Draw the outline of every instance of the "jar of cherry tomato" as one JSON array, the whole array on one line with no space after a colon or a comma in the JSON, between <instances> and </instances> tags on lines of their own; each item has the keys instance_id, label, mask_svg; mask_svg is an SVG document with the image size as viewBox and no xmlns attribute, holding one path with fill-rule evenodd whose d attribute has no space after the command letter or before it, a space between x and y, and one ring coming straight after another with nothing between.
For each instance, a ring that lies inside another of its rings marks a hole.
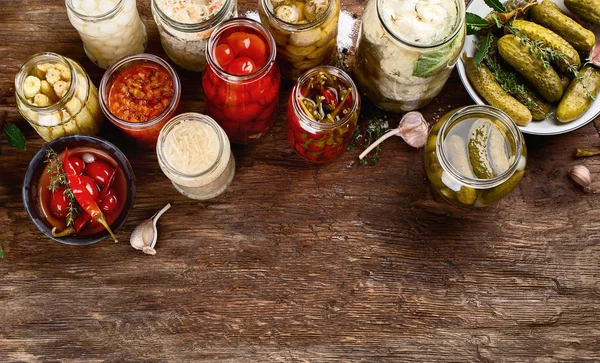
<instances>
[{"instance_id":1,"label":"jar of cherry tomato","mask_svg":"<svg viewBox=\"0 0 600 363\"><path fill-rule=\"evenodd\" d=\"M206 114L212 117L222 126L232 143L246 144L255 141L270 131L277 117L277 107L280 82L280 71L275 61L276 53L276 46L273 38L263 25L251 19L236 18L225 22L216 28L209 39L207 50L207 61L208 65L203 74L203 86L206 97Z\"/></svg>"},{"instance_id":2,"label":"jar of cherry tomato","mask_svg":"<svg viewBox=\"0 0 600 363\"><path fill-rule=\"evenodd\" d=\"M166 61L154 55L148 54L138 54L121 58L105 72L100 85L100 105L106 117L139 146L148 149L154 149L161 129L175 114L180 101L181 91L181 84L176 72Z\"/></svg>"},{"instance_id":3,"label":"jar of cherry tomato","mask_svg":"<svg viewBox=\"0 0 600 363\"><path fill-rule=\"evenodd\" d=\"M356 87L350 76L340 69L329 66L321 66L307 72L299 78L291 91L287 110L288 124L288 139L293 148L306 160L316 163L324 163L336 159L343 154L346 150L356 127L360 108L360 97Z\"/></svg>"}]
</instances>

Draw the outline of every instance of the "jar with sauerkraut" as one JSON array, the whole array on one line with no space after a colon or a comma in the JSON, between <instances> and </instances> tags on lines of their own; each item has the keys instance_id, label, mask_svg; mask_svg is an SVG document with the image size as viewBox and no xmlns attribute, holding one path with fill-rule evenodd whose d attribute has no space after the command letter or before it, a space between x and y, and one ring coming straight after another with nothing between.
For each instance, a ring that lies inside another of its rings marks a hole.
<instances>
[{"instance_id":1,"label":"jar with sauerkraut","mask_svg":"<svg viewBox=\"0 0 600 363\"><path fill-rule=\"evenodd\" d=\"M465 39L465 4L463 0L369 0L363 14L361 34L356 54L355 75L360 88L378 107L391 112L409 111L422 108L439 94L446 82L457 60Z\"/></svg>"},{"instance_id":2,"label":"jar with sauerkraut","mask_svg":"<svg viewBox=\"0 0 600 363\"><path fill-rule=\"evenodd\" d=\"M237 0L152 0L152 13L159 30L161 43L166 53L174 63L187 70L201 72L206 67L206 48L210 34L217 25L237 15Z\"/></svg>"},{"instance_id":3,"label":"jar with sauerkraut","mask_svg":"<svg viewBox=\"0 0 600 363\"><path fill-rule=\"evenodd\" d=\"M94 85L85 70L75 61L57 54L48 52L37 54L31 57L22 65L15 78L15 96L18 109L20 113L33 127L46 142L66 135L83 134L94 135L98 133L104 120L99 104L98 90Z\"/></svg>"},{"instance_id":4,"label":"jar with sauerkraut","mask_svg":"<svg viewBox=\"0 0 600 363\"><path fill-rule=\"evenodd\" d=\"M332 65L336 61L338 25L340 12L340 0L259 0L259 14L261 21L267 28L273 36L277 45L277 60L283 76L288 79L295 80L308 70L320 65Z\"/></svg>"},{"instance_id":5,"label":"jar with sauerkraut","mask_svg":"<svg viewBox=\"0 0 600 363\"><path fill-rule=\"evenodd\" d=\"M65 0L69 20L78 32L82 40L85 52L90 60L102 68L107 68L120 58L132 54L143 53L147 44L147 36L146 29L140 17L136 7L136 0Z\"/></svg>"},{"instance_id":6,"label":"jar with sauerkraut","mask_svg":"<svg viewBox=\"0 0 600 363\"><path fill-rule=\"evenodd\" d=\"M169 121L161 131L157 147L157 152L159 164L165 175L169 178L176 189L188 198L200 200L212 199L223 193L232 182L235 172L235 160L231 151L229 140L223 129L210 117L195 113L186 113L177 116Z\"/></svg>"}]
</instances>

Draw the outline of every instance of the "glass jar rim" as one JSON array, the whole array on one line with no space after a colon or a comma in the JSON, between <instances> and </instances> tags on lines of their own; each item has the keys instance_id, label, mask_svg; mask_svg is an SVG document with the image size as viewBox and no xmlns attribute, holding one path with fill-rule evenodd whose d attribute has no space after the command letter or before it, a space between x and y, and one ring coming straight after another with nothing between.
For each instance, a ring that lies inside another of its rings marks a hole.
<instances>
[{"instance_id":1,"label":"glass jar rim","mask_svg":"<svg viewBox=\"0 0 600 363\"><path fill-rule=\"evenodd\" d=\"M158 4L156 0L152 0L152 8L156 13L160 19L176 30L181 32L194 33L210 29L215 26L223 20L235 5L236 0L224 0L225 2L219 11L203 21L192 23L185 23L177 21L165 14Z\"/></svg>"},{"instance_id":2,"label":"glass jar rim","mask_svg":"<svg viewBox=\"0 0 600 363\"><path fill-rule=\"evenodd\" d=\"M75 14L79 18L83 20L93 22L97 22L107 20L113 17L124 7L126 0L120 0L113 8L106 12L102 14L94 15L88 15L82 14L75 10L72 4L72 0L65 0L65 4L68 10Z\"/></svg>"},{"instance_id":3,"label":"glass jar rim","mask_svg":"<svg viewBox=\"0 0 600 363\"><path fill-rule=\"evenodd\" d=\"M15 92L20 102L33 110L33 111L45 113L51 113L59 110L74 96L78 87L78 74L74 64L78 65L83 69L76 61L53 52L42 52L33 55L26 60L20 68L15 78ZM28 74L29 70L39 64L39 59L48 57L68 67L71 74L71 80L69 84L69 87L65 95L56 102L48 106L38 106L29 102L23 94L23 84ZM60 124L67 122L69 121L65 121Z\"/></svg>"},{"instance_id":4,"label":"glass jar rim","mask_svg":"<svg viewBox=\"0 0 600 363\"><path fill-rule=\"evenodd\" d=\"M290 97L292 97L294 113L303 123L317 130L330 130L340 126L349 121L358 108L360 103L360 95L351 77L345 71L333 66L318 66L304 73L295 83L291 91ZM323 123L310 119L296 101L301 87L310 77L319 72L324 72L334 75L346 83L347 86L352 89L353 104L350 112L339 120L333 123Z\"/></svg>"},{"instance_id":5,"label":"glass jar rim","mask_svg":"<svg viewBox=\"0 0 600 363\"><path fill-rule=\"evenodd\" d=\"M287 22L280 19L275 16L274 10L272 7L272 3L268 0L259 0L262 6L270 16L269 20L273 20L277 25L285 30L292 31L307 30L315 27L323 23L328 17L332 10L334 1L338 0L329 0L328 6L326 10L320 16L316 18L311 21L304 24L296 24Z\"/></svg>"},{"instance_id":6,"label":"glass jar rim","mask_svg":"<svg viewBox=\"0 0 600 363\"><path fill-rule=\"evenodd\" d=\"M383 0L377 0L376 7L379 20L386 32L392 36L397 41L405 45L421 49L430 49L442 46L452 41L462 29L465 22L465 4L464 0L452 0L457 6L457 12L458 18L454 29L450 32L448 36L436 42L428 44L416 43L402 38L392 31L388 26L386 21L384 21L381 9L383 8Z\"/></svg>"},{"instance_id":7,"label":"glass jar rim","mask_svg":"<svg viewBox=\"0 0 600 363\"><path fill-rule=\"evenodd\" d=\"M458 110L444 122L439 131L436 143L436 153L442 169L459 182L467 186L477 189L487 189L495 187L505 182L517 171L523 151L523 138L522 134L510 116L503 111L495 107L487 105L469 105ZM458 123L460 119L470 115L489 115L506 127L513 139L515 144L515 157L507 170L501 174L489 179L482 179L466 176L451 164L445 153L443 145L447 131Z\"/></svg>"},{"instance_id":8,"label":"glass jar rim","mask_svg":"<svg viewBox=\"0 0 600 363\"><path fill-rule=\"evenodd\" d=\"M206 59L209 65L215 72L218 77L226 81L241 82L250 81L254 81L266 75L275 64L276 54L276 48L275 41L271 33L267 30L265 26L259 22L249 18L236 17L228 20L220 24L214 29L209 38L207 45ZM265 65L256 72L246 75L234 75L227 72L219 65L215 58L214 53L217 46L217 41L225 31L234 27L247 27L257 31L262 35L270 49L269 57Z\"/></svg>"},{"instance_id":9,"label":"glass jar rim","mask_svg":"<svg viewBox=\"0 0 600 363\"><path fill-rule=\"evenodd\" d=\"M161 58L155 55L147 53L141 53L123 57L118 60L111 66L107 69L102 78L99 89L100 97L100 106L103 112L113 123L133 129L151 127L160 122L174 111L179 103L181 95L181 84L177 73L171 65ZM120 118L113 114L110 110L106 99L112 85L112 80L113 76L123 69L127 69L130 63L135 63L138 62L148 62L156 64L163 67L170 75L173 81L173 95L169 104L165 110L159 115L145 122L131 122Z\"/></svg>"},{"instance_id":10,"label":"glass jar rim","mask_svg":"<svg viewBox=\"0 0 600 363\"><path fill-rule=\"evenodd\" d=\"M156 150L159 161L169 172L185 178L197 178L214 172L217 168L223 156L226 143L226 136L224 131L221 127L215 120L208 116L200 113L188 112L176 116L167 122L161 130L158 138ZM188 122L188 121L204 123L212 128L218 136L219 144L219 150L216 159L213 164L203 171L195 174L187 174L180 171L173 167L168 161L163 150L166 139L169 134L175 127L183 122Z\"/></svg>"}]
</instances>

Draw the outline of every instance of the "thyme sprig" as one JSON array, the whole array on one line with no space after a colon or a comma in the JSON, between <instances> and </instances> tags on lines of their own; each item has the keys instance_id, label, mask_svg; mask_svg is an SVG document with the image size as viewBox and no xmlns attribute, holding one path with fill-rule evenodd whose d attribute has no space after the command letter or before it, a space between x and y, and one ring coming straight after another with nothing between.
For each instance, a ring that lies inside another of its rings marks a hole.
<instances>
[{"instance_id":1,"label":"thyme sprig","mask_svg":"<svg viewBox=\"0 0 600 363\"><path fill-rule=\"evenodd\" d=\"M50 175L50 184L47 186L50 191L54 191L61 187L65 187L64 194L66 195L69 202L69 211L66 216L66 222L67 226L74 226L74 221L80 213L80 211L75 197L70 187L69 186L67 176L64 170L63 165L54 149L48 148L46 152L46 158L45 162L47 165L47 171Z\"/></svg>"}]
</instances>

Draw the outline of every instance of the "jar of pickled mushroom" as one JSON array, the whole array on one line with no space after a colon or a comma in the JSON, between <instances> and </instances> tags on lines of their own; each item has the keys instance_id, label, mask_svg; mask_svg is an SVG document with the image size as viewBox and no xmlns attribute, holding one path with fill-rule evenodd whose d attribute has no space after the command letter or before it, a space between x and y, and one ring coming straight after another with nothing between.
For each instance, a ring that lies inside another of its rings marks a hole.
<instances>
[{"instance_id":1,"label":"jar of pickled mushroom","mask_svg":"<svg viewBox=\"0 0 600 363\"><path fill-rule=\"evenodd\" d=\"M449 112L438 121L429 134L425 150L425 166L428 178L433 188L443 199L452 204L463 207L483 207L501 200L517 187L525 172L527 152L523 137L513 120L505 112L490 106L469 106Z\"/></svg>"},{"instance_id":2,"label":"jar of pickled mushroom","mask_svg":"<svg viewBox=\"0 0 600 363\"><path fill-rule=\"evenodd\" d=\"M151 54L142 53L125 57L116 62L105 72L100 85L100 106L107 118L140 147L146 149L154 149L161 129L175 114L179 105L181 94L181 84L177 74L171 65L159 57Z\"/></svg>"},{"instance_id":3,"label":"jar of pickled mushroom","mask_svg":"<svg viewBox=\"0 0 600 363\"><path fill-rule=\"evenodd\" d=\"M422 108L439 94L446 82L458 58L466 37L465 24L465 0L369 0L363 14L361 34L358 45L354 72L359 88L379 107L390 112L403 112Z\"/></svg>"},{"instance_id":4,"label":"jar of pickled mushroom","mask_svg":"<svg viewBox=\"0 0 600 363\"><path fill-rule=\"evenodd\" d=\"M81 134L94 135L98 133L104 120L99 104L98 91L82 66L73 60L54 53L47 52L34 55L27 60L20 68L15 79L15 96L18 109L20 113L32 126L46 142L66 135Z\"/></svg>"},{"instance_id":5,"label":"jar of pickled mushroom","mask_svg":"<svg viewBox=\"0 0 600 363\"><path fill-rule=\"evenodd\" d=\"M336 62L338 25L340 13L340 0L259 0L259 14L261 21L269 30L273 36L277 45L278 61L283 76L288 79L295 80L308 70L320 65L331 65Z\"/></svg>"},{"instance_id":6,"label":"jar of pickled mushroom","mask_svg":"<svg viewBox=\"0 0 600 363\"><path fill-rule=\"evenodd\" d=\"M136 0L65 0L69 20L78 32L82 40L85 52L90 60L102 68L107 68L120 58L127 55L143 53L147 44L147 38L146 29L140 18L136 6Z\"/></svg>"},{"instance_id":7,"label":"jar of pickled mushroom","mask_svg":"<svg viewBox=\"0 0 600 363\"><path fill-rule=\"evenodd\" d=\"M158 27L163 48L172 61L181 67L191 71L200 72L206 67L206 48L209 36L217 25L237 15L237 0L152 0L152 13Z\"/></svg>"},{"instance_id":8,"label":"jar of pickled mushroom","mask_svg":"<svg viewBox=\"0 0 600 363\"><path fill-rule=\"evenodd\" d=\"M321 66L307 72L301 76L293 87L289 98L287 115L288 121L288 139L292 147L306 160L316 163L325 163L336 159L346 151L355 129L360 111L360 97L355 85L349 75L337 68L329 66Z\"/></svg>"},{"instance_id":9,"label":"jar of pickled mushroom","mask_svg":"<svg viewBox=\"0 0 600 363\"><path fill-rule=\"evenodd\" d=\"M157 146L157 152L159 164L162 170L178 191L189 198L200 200L212 199L223 193L232 182L235 172L235 162L228 138L223 129L212 118L196 113L185 113L175 117L167 123L161 132Z\"/></svg>"},{"instance_id":10,"label":"jar of pickled mushroom","mask_svg":"<svg viewBox=\"0 0 600 363\"><path fill-rule=\"evenodd\" d=\"M209 39L207 50L207 66L204 72L202 81L206 99L206 114L215 119L224 129L232 143L245 144L255 141L267 133L272 127L277 117L277 107L280 83L280 72L275 60L276 48L273 38L264 26L251 19L236 18L225 22L216 28Z\"/></svg>"}]
</instances>

